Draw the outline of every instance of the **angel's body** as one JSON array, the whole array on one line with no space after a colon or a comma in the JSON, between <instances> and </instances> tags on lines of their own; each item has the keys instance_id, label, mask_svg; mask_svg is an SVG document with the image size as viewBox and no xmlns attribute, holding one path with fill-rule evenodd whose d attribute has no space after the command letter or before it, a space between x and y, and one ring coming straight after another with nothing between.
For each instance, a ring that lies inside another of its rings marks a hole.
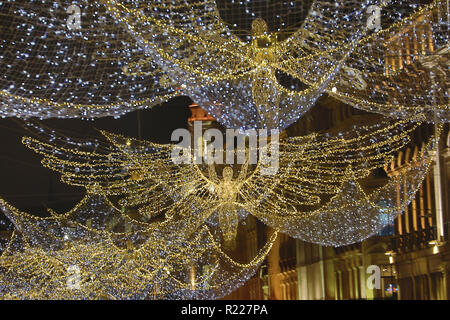
<instances>
[{"instance_id":1,"label":"angel's body","mask_svg":"<svg viewBox=\"0 0 450 320\"><path fill-rule=\"evenodd\" d=\"M208 165L209 178L208 181L212 186L211 190L218 198L219 206L217 210L218 213L219 223L224 240L225 247L234 248L235 245L238 223L237 203L239 191L246 177L248 165L248 159L242 166L239 176L233 181L233 169L229 166L225 167L222 172L222 181L217 177L216 170L213 163Z\"/></svg>"},{"instance_id":2,"label":"angel's body","mask_svg":"<svg viewBox=\"0 0 450 320\"><path fill-rule=\"evenodd\" d=\"M268 27L266 22L262 18L257 18L252 23L252 32L253 40L249 48L250 54L256 66L252 75L252 97L261 114L265 114L271 118L276 118L276 111L269 116L265 107L271 95L273 95L273 88L266 84L269 79L274 80L276 71L273 66L277 59L275 48L277 40L276 37L268 33Z\"/></svg>"}]
</instances>

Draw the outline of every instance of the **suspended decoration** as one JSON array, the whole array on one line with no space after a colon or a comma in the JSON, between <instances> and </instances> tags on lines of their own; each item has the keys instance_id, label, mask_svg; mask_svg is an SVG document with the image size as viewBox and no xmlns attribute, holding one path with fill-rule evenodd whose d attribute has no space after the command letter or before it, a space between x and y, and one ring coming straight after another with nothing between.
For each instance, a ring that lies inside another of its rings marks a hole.
<instances>
[{"instance_id":1,"label":"suspended decoration","mask_svg":"<svg viewBox=\"0 0 450 320\"><path fill-rule=\"evenodd\" d=\"M321 234L327 235L331 226L337 233L339 226L349 227L348 220L363 213L371 214L374 210L357 210L363 203L366 207L378 203L374 199L387 200L399 178L394 178L382 188L371 193L362 192L358 181L368 177L376 168L382 168L391 161L395 154L409 143L411 134L419 126L422 116L406 120L381 122L370 126L354 127L351 131L334 135L329 133L317 134L284 139L279 142L279 167L275 176L264 173L265 166L272 166L267 158L274 143L269 143L256 164L249 164L249 156L243 165L197 164L175 164L172 156L174 145L162 145L110 133L102 132L106 139L103 143L70 139L39 127L33 129L42 140L29 137L22 139L25 145L44 156L43 165L62 174L62 181L71 185L82 186L90 190L120 197L119 205L138 209L142 216L164 216L184 220L186 224L195 227L204 223L219 226L225 246L232 247L240 220L251 214L281 231L307 241L322 243L329 241L336 246L363 240L376 226L368 224L354 227L355 234L340 233L342 238L324 236L318 240ZM417 159L417 166L405 171L404 176L410 183L404 187L405 200L400 203L387 203L385 210L392 215L398 213L410 200L428 167L429 159L425 149L423 158ZM329 220L331 224L313 224L318 218L326 220L325 214L335 218ZM310 226L324 229L315 233ZM311 231L315 236L306 237Z\"/></svg>"},{"instance_id":2,"label":"suspended decoration","mask_svg":"<svg viewBox=\"0 0 450 320\"><path fill-rule=\"evenodd\" d=\"M253 128L284 129L301 117L324 91L359 108L387 115L406 118L418 112L425 113L429 121L448 121L448 5L446 1L367 0L362 3L348 0L332 1L279 1L274 3L247 1L131 1L103 0L97 4L86 0L68 1L54 1L45 4L32 1L8 1L0 4L2 34L0 66L3 75L0 81L0 115L27 118L120 116L127 112L153 106L179 94L187 94L226 127L246 129Z\"/></svg>"},{"instance_id":3,"label":"suspended decoration","mask_svg":"<svg viewBox=\"0 0 450 320\"><path fill-rule=\"evenodd\" d=\"M389 179L385 185L367 193L356 180L349 180L343 184L341 192L335 195L328 203L317 209L306 211L291 207L288 214L280 212L274 215L267 215L259 211L255 211L260 220L271 226L275 226L285 233L295 238L325 246L332 246L336 247L358 243L378 233L385 227L393 222L397 215L402 214L415 195L429 169L432 159L428 153L433 148L427 148L421 155L405 168L400 174Z\"/></svg>"},{"instance_id":4,"label":"suspended decoration","mask_svg":"<svg viewBox=\"0 0 450 320\"><path fill-rule=\"evenodd\" d=\"M422 1L370 1L357 4L351 1L331 2L323 1L270 5L266 3L213 1L204 1L192 3L188 1L156 2L128 1L124 4L114 0L105 0L108 9L117 20L125 23L131 33L166 72L179 83L186 93L226 127L245 129L261 127L283 129L294 122L313 105L328 84L329 93L352 105L391 116L409 117L417 112L426 113L429 121L448 121L448 93L444 90L447 86L448 16L445 1L436 1L429 5ZM430 76L419 84L406 72L396 78L393 74L414 60L419 61L419 70L412 66L416 78L425 73ZM412 49L397 59L395 51L403 45ZM148 63L144 60L132 65L137 74ZM289 21L289 12L296 16L296 28L283 21ZM434 52L432 57L417 58L428 54ZM277 15L278 11L286 14Z\"/></svg>"},{"instance_id":5,"label":"suspended decoration","mask_svg":"<svg viewBox=\"0 0 450 320\"><path fill-rule=\"evenodd\" d=\"M0 208L11 223L12 234L5 249L0 245L0 291L5 299L218 299L230 293L251 277L266 257L279 231L311 243L329 246L342 246L362 241L380 231L409 205L430 166L442 126L450 117L448 98L448 1L364 0L270 1L178 0L103 0L96 2L86 0L38 2L29 0L0 2L2 40L0 44L0 117L52 118L119 116L134 110L151 107L180 94L188 95L225 127L239 129L285 129L311 108L323 92L355 107L387 116L372 115L370 124L350 127L345 133L331 130L295 137L270 140L269 144L246 148L244 159L238 164L221 164L225 151L206 144L206 162L187 161L199 156L193 149L150 142L102 131L100 137L76 139L29 121L27 125L30 135L22 139L24 145L43 156L42 165L61 174L62 182L87 189L85 198L68 212L59 214L50 209L46 218L22 212L0 198ZM275 230L263 247L245 262L233 256L240 224L252 216ZM425 122L435 123L435 132L423 135L426 141L396 175L388 176L386 170L397 154L406 148ZM188 155L184 162L174 161L174 154ZM368 178L376 181L376 186L366 184Z\"/></svg>"},{"instance_id":6,"label":"suspended decoration","mask_svg":"<svg viewBox=\"0 0 450 320\"><path fill-rule=\"evenodd\" d=\"M366 30L367 6L378 1L355 2L351 1L283 1L274 3L245 1L236 2L207 0L195 1L127 1L103 0L109 11L118 21L122 22L144 49L169 76L181 86L182 90L219 122L228 128L245 129L256 128L283 129L293 123L313 105L331 79L335 76L343 62ZM146 67L149 61L143 60L128 66L137 75L141 74L141 69ZM309 79L307 85L303 79Z\"/></svg>"},{"instance_id":7,"label":"suspended decoration","mask_svg":"<svg viewBox=\"0 0 450 320\"><path fill-rule=\"evenodd\" d=\"M191 231L192 235L185 238L181 236L183 230L191 226L168 219L162 222L147 223L134 220L119 210L103 195L89 194L75 208L64 214L56 214L50 210L51 216L44 218L30 215L19 211L4 201L0 201L1 209L14 225L14 231L10 241L0 258L0 286L3 298L10 299L216 299L226 295L241 285L253 275L269 251L277 235L275 231L264 247L247 263L238 263L222 250L207 227L203 226Z\"/></svg>"},{"instance_id":8,"label":"suspended decoration","mask_svg":"<svg viewBox=\"0 0 450 320\"><path fill-rule=\"evenodd\" d=\"M425 113L428 122L446 122L450 121L449 86L449 13L448 1L394 1L388 6L379 11L378 22L380 30L362 39L346 61L336 82L328 87L328 93L334 97L357 108L390 116L405 118L417 113Z\"/></svg>"},{"instance_id":9,"label":"suspended decoration","mask_svg":"<svg viewBox=\"0 0 450 320\"><path fill-rule=\"evenodd\" d=\"M82 0L76 1L66 0L45 2L26 0L0 2L0 30L2 37L0 44L0 117L12 116L26 118L74 117L87 118L106 116L118 117L130 111L152 107L180 94L157 64L148 63L140 75L133 75L127 71L126 66L136 60L148 59L145 53L121 26L112 19L103 5L94 1Z\"/></svg>"}]
</instances>

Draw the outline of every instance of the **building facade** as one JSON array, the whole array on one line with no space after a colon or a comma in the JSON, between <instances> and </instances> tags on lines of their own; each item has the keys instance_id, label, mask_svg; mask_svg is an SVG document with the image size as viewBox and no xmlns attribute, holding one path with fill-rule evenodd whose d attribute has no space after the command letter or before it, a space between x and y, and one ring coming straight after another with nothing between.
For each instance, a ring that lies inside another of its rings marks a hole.
<instances>
[{"instance_id":1,"label":"building facade","mask_svg":"<svg viewBox=\"0 0 450 320\"><path fill-rule=\"evenodd\" d=\"M294 239L280 233L261 271L238 290L226 298L232 299L249 298L249 291L255 299L306 300L383 299L433 299L446 300L450 298L450 246L447 241L450 229L449 203L450 193L450 132L447 124L434 153L434 162L422 183L415 197L404 211L389 225L378 234L360 243L337 248L326 247ZM318 130L341 130L355 123L361 123L372 116L326 97L301 120L288 130L288 135L301 135ZM388 176L393 176L402 170L403 166L413 161L423 146L423 137L434 128L430 125L426 125L415 131L411 144L383 169ZM365 183L368 188L379 186L382 182L381 178L372 175Z\"/></svg>"}]
</instances>

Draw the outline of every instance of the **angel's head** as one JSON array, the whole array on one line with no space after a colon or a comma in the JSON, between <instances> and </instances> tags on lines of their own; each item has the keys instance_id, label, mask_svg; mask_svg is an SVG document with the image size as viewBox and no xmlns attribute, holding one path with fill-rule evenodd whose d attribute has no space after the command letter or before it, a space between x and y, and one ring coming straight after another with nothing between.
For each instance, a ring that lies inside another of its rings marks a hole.
<instances>
[{"instance_id":1,"label":"angel's head","mask_svg":"<svg viewBox=\"0 0 450 320\"><path fill-rule=\"evenodd\" d=\"M268 32L268 27L266 22L264 19L260 18L255 18L257 19L253 20L251 25L252 31L253 36L259 36L263 35Z\"/></svg>"},{"instance_id":2,"label":"angel's head","mask_svg":"<svg viewBox=\"0 0 450 320\"><path fill-rule=\"evenodd\" d=\"M222 174L224 181L231 181L231 180L233 176L233 169L229 166L228 166L223 169Z\"/></svg>"}]
</instances>

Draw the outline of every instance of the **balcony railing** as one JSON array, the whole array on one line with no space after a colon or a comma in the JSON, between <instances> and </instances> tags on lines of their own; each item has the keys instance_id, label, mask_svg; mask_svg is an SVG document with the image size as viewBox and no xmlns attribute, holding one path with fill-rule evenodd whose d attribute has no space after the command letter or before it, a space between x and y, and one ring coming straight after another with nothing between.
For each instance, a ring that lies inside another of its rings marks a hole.
<instances>
[{"instance_id":1,"label":"balcony railing","mask_svg":"<svg viewBox=\"0 0 450 320\"><path fill-rule=\"evenodd\" d=\"M279 262L280 268L282 272L286 272L297 269L296 268L296 257L294 254L292 257L285 259L281 259Z\"/></svg>"},{"instance_id":2,"label":"balcony railing","mask_svg":"<svg viewBox=\"0 0 450 320\"><path fill-rule=\"evenodd\" d=\"M397 252L402 253L418 250L424 249L429 247L429 242L436 239L437 235L436 228L435 226L427 228L401 235L394 236L391 240L391 249Z\"/></svg>"}]
</instances>

